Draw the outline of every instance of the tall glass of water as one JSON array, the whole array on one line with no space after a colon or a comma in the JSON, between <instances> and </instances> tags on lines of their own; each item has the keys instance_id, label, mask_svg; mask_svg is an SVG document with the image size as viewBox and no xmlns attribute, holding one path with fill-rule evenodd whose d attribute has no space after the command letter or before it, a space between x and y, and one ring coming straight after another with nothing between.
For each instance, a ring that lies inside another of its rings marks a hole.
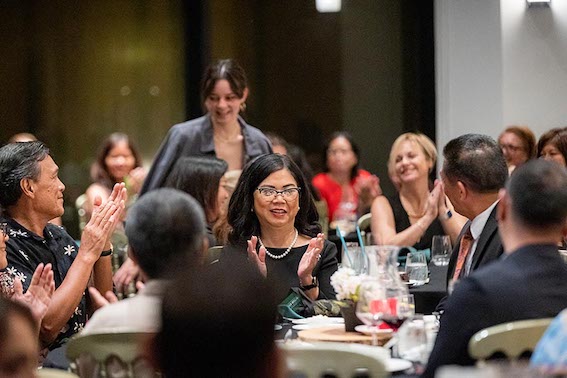
<instances>
[{"instance_id":1,"label":"tall glass of water","mask_svg":"<svg viewBox=\"0 0 567 378\"><path fill-rule=\"evenodd\" d=\"M432 246L431 250L432 254L432 259L433 263L437 266L448 266L451 255L452 249L450 238L448 235L434 235L432 241Z\"/></svg>"},{"instance_id":2,"label":"tall glass of water","mask_svg":"<svg viewBox=\"0 0 567 378\"><path fill-rule=\"evenodd\" d=\"M409 283L415 286L420 286L425 284L427 280L428 276L428 270L425 253L422 251L413 251L415 252L408 253L406 263L406 272L409 279Z\"/></svg>"}]
</instances>

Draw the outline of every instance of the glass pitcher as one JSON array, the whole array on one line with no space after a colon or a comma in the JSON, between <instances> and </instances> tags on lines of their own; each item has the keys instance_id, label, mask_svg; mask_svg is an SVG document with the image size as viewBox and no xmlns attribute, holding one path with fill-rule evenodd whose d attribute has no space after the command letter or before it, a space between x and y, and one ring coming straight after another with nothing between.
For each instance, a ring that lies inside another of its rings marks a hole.
<instances>
[{"instance_id":1,"label":"glass pitcher","mask_svg":"<svg viewBox=\"0 0 567 378\"><path fill-rule=\"evenodd\" d=\"M367 246L366 250L370 261L369 266L369 275L378 278L384 286L387 298L394 298L409 294L408 288L403 282L398 271L398 255L401 248L398 246L389 246L384 245L380 246Z\"/></svg>"}]
</instances>

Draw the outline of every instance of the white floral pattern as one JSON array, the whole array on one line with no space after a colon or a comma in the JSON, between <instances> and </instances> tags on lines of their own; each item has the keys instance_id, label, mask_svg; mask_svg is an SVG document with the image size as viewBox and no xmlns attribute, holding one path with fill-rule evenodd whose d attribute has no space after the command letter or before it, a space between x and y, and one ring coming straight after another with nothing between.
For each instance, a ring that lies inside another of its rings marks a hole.
<instances>
[{"instance_id":1,"label":"white floral pattern","mask_svg":"<svg viewBox=\"0 0 567 378\"><path fill-rule=\"evenodd\" d=\"M25 252L21 250L19 250L19 252L28 262L29 260L29 258Z\"/></svg>"},{"instance_id":2,"label":"white floral pattern","mask_svg":"<svg viewBox=\"0 0 567 378\"><path fill-rule=\"evenodd\" d=\"M72 253L75 252L75 246L71 245L66 245L68 246L64 247L65 252L63 253L66 255L71 256Z\"/></svg>"},{"instance_id":3,"label":"white floral pattern","mask_svg":"<svg viewBox=\"0 0 567 378\"><path fill-rule=\"evenodd\" d=\"M27 238L28 236L27 232L20 230L18 230L10 229L10 237L14 238L17 237L23 237Z\"/></svg>"}]
</instances>

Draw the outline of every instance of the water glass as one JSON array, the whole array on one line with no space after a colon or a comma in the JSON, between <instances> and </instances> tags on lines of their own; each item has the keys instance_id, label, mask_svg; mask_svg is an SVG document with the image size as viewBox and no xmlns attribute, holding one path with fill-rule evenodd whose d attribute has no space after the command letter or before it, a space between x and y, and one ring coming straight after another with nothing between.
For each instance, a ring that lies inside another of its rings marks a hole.
<instances>
[{"instance_id":1,"label":"water glass","mask_svg":"<svg viewBox=\"0 0 567 378\"><path fill-rule=\"evenodd\" d=\"M428 270L425 253L421 251L417 251L408 253L406 263L406 272L409 279L409 283L415 286L420 286L425 284L427 280L428 276Z\"/></svg>"},{"instance_id":2,"label":"water glass","mask_svg":"<svg viewBox=\"0 0 567 378\"><path fill-rule=\"evenodd\" d=\"M428 359L428 350L426 325L422 314L415 314L401 326L398 332L398 342L397 349L399 357L422 365L422 366L426 364Z\"/></svg>"},{"instance_id":3,"label":"water glass","mask_svg":"<svg viewBox=\"0 0 567 378\"><path fill-rule=\"evenodd\" d=\"M365 248L365 253L363 253L362 248L356 243L347 243L348 258L343 250L343 257L342 255L341 265L344 266L349 267L354 270L357 275L364 274L368 274L369 270L369 264L368 253Z\"/></svg>"},{"instance_id":4,"label":"water glass","mask_svg":"<svg viewBox=\"0 0 567 378\"><path fill-rule=\"evenodd\" d=\"M432 241L432 246L431 250L433 263L437 266L448 266L451 255L452 250L450 238L448 235L434 235Z\"/></svg>"}]
</instances>

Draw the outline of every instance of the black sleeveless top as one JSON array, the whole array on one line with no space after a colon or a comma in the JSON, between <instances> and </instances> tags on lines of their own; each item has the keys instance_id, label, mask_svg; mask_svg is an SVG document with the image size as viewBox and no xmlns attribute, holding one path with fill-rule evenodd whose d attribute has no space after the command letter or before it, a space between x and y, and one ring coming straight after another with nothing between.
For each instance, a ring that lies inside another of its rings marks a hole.
<instances>
[{"instance_id":1,"label":"black sleeveless top","mask_svg":"<svg viewBox=\"0 0 567 378\"><path fill-rule=\"evenodd\" d=\"M398 194L393 197L387 197L394 214L396 233L400 233L411 226L408 214L403 207ZM427 229L421 238L413 247L418 250L431 248L433 235L444 235L445 232L439 220L435 219Z\"/></svg>"}]
</instances>

